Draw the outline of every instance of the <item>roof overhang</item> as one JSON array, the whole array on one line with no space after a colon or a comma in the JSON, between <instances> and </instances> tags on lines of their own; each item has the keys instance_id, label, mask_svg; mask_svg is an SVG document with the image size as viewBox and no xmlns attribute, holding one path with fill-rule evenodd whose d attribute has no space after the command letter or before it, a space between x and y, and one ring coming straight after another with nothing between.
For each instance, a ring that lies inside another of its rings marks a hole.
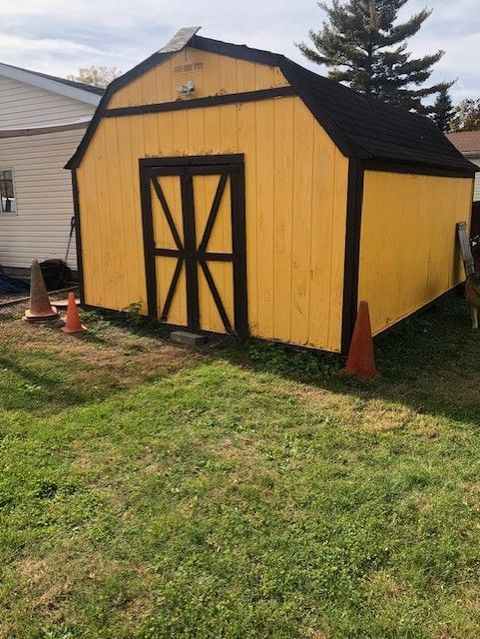
<instances>
[{"instance_id":1,"label":"roof overhang","mask_svg":"<svg viewBox=\"0 0 480 639\"><path fill-rule=\"evenodd\" d=\"M46 125L17 128L12 128L0 129L0 139L19 137L25 137L37 135L43 135L51 133L57 133L80 129L86 129L90 121L90 118L87 119L83 118L73 122L60 123L55 125Z\"/></svg>"},{"instance_id":2,"label":"roof overhang","mask_svg":"<svg viewBox=\"0 0 480 639\"><path fill-rule=\"evenodd\" d=\"M53 80L24 70L0 63L0 75L33 86L79 101L95 106L99 104L101 96L94 93Z\"/></svg>"}]
</instances>

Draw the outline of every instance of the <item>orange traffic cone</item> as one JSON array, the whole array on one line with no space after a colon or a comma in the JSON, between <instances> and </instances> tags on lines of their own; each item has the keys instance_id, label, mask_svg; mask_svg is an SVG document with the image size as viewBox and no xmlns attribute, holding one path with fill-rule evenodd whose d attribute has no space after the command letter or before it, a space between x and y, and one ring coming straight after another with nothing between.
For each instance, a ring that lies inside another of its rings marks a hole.
<instances>
[{"instance_id":1,"label":"orange traffic cone","mask_svg":"<svg viewBox=\"0 0 480 639\"><path fill-rule=\"evenodd\" d=\"M50 320L58 318L58 313L56 308L51 306L42 273L38 261L34 260L32 264L31 271L30 296L30 308L25 311L24 320L31 322Z\"/></svg>"},{"instance_id":2,"label":"orange traffic cone","mask_svg":"<svg viewBox=\"0 0 480 639\"><path fill-rule=\"evenodd\" d=\"M378 372L375 363L374 350L369 313L368 302L362 301L359 306L356 319L353 336L350 346L346 367L346 372L351 375L366 379L374 378L378 376Z\"/></svg>"},{"instance_id":3,"label":"orange traffic cone","mask_svg":"<svg viewBox=\"0 0 480 639\"><path fill-rule=\"evenodd\" d=\"M78 309L76 303L75 296L73 292L68 293L68 304L66 321L65 325L61 330L66 333L79 333L84 332L87 330L85 326L81 324Z\"/></svg>"}]
</instances>

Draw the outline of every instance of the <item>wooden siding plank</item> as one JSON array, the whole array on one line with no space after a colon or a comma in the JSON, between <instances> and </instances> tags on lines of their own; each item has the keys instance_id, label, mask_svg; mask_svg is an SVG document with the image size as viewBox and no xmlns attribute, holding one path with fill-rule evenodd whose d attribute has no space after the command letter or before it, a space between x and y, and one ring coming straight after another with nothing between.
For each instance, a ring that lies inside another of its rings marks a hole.
<instances>
[{"instance_id":1,"label":"wooden siding plank","mask_svg":"<svg viewBox=\"0 0 480 639\"><path fill-rule=\"evenodd\" d=\"M314 126L313 137L313 172L311 193L312 197L312 229L310 240L310 266L311 272L309 308L308 312L309 344L328 343L332 297L335 293L334 288L341 277L341 273L337 271L335 281L332 274L336 258L335 253L338 249L338 241L334 243L335 205L335 171L324 171L324 165L335 167L335 150L322 130ZM337 221L341 224L341 218Z\"/></svg>"},{"instance_id":2,"label":"wooden siding plank","mask_svg":"<svg viewBox=\"0 0 480 639\"><path fill-rule=\"evenodd\" d=\"M97 185L95 177L95 161L93 153L91 162L84 164L78 171L78 175L80 198L80 207L83 211L87 210L91 213L82 220L81 228L82 236L83 266L84 282L84 295L86 303L104 305L105 301L104 290L104 276L100 251L103 245L98 242L99 237L108 242L109 235L99 232L98 215Z\"/></svg>"},{"instance_id":3,"label":"wooden siding plank","mask_svg":"<svg viewBox=\"0 0 480 639\"><path fill-rule=\"evenodd\" d=\"M272 101L255 103L257 120L256 125L257 142L256 147L256 174L255 178L256 196L257 261L256 265L258 293L258 334L270 338L274 337L273 317L274 313L274 274L273 270L274 236L274 228L273 224L274 212L273 195L275 191L274 148L274 114Z\"/></svg>"},{"instance_id":4,"label":"wooden siding plank","mask_svg":"<svg viewBox=\"0 0 480 639\"><path fill-rule=\"evenodd\" d=\"M258 256L256 216L257 206L257 195L255 186L257 173L257 137L256 106L252 104L247 108L243 107L237 110L237 123L238 137L241 142L241 151L245 152L246 218L246 248L248 280L247 285L249 316L249 327L252 335L258 335L258 273L257 262ZM217 111L222 107L216 107ZM206 109L208 113L212 109Z\"/></svg>"},{"instance_id":5,"label":"wooden siding plank","mask_svg":"<svg viewBox=\"0 0 480 639\"><path fill-rule=\"evenodd\" d=\"M143 301L146 289L145 272L145 264L143 244L142 216L140 194L139 171L139 158L145 156L145 142L143 129L134 118L127 118L127 124L130 134L131 151L130 164L130 170L133 176L132 193L134 195L133 204L130 214L132 218L131 233L131 240L135 246L133 267L138 274L138 280L139 286L128 295L128 291L124 293L126 301L124 306L141 301Z\"/></svg>"},{"instance_id":6,"label":"wooden siding plank","mask_svg":"<svg viewBox=\"0 0 480 639\"><path fill-rule=\"evenodd\" d=\"M330 306L328 314L329 320L329 327L328 336L321 341L329 344L341 344L342 311L343 307L343 285L346 229L346 218L348 187L348 159L334 146L334 163L324 160L317 165L322 173L325 166L329 166L333 176L333 184L334 190L332 200L331 227L330 266ZM324 141L327 136L325 132L321 131ZM323 224L323 214L321 220ZM340 281L342 285L338 286Z\"/></svg>"},{"instance_id":7,"label":"wooden siding plank","mask_svg":"<svg viewBox=\"0 0 480 639\"><path fill-rule=\"evenodd\" d=\"M292 252L292 237L296 223L293 212L295 205L293 184L294 178L292 168L294 164L294 108L295 102L291 100L279 100L274 102L274 134L275 178L274 205L274 227L273 231L274 247L274 313L273 317L274 325L274 333L277 338L289 342L291 338L291 316L292 266L291 260Z\"/></svg>"},{"instance_id":8,"label":"wooden siding plank","mask_svg":"<svg viewBox=\"0 0 480 639\"><path fill-rule=\"evenodd\" d=\"M187 112L188 139L189 141L189 154L196 155L203 153L205 148L205 133L204 110L198 110L194 109Z\"/></svg>"},{"instance_id":9,"label":"wooden siding plank","mask_svg":"<svg viewBox=\"0 0 480 639\"><path fill-rule=\"evenodd\" d=\"M172 114L173 151L171 155L179 156L189 154L189 141L188 118L188 111L179 111Z\"/></svg>"},{"instance_id":10,"label":"wooden siding plank","mask_svg":"<svg viewBox=\"0 0 480 639\"><path fill-rule=\"evenodd\" d=\"M151 114L147 114L143 119L143 129L145 144L145 155L152 157L158 156L160 152L160 138L158 130L158 120Z\"/></svg>"},{"instance_id":11,"label":"wooden siding plank","mask_svg":"<svg viewBox=\"0 0 480 639\"><path fill-rule=\"evenodd\" d=\"M108 224L113 237L121 237L125 232L125 228L123 216L118 215L117 211L121 210L122 206L122 192L121 188L113 189L108 189L108 184L113 184L118 178L120 171L120 160L118 152L117 137L117 126L108 126L104 128L105 134L103 152L109 156L109 161L105 162L95 159L99 170L102 175L102 166L106 165L106 171L103 175L105 182L104 186L105 190L108 195L108 200L109 212L105 211L105 224ZM122 267L123 259L119 264L118 255L118 245L116 253L114 257L115 268L112 268L111 278L107 283L116 307L120 305L119 290L130 290L130 283L128 279L128 268Z\"/></svg>"},{"instance_id":12,"label":"wooden siding plank","mask_svg":"<svg viewBox=\"0 0 480 639\"><path fill-rule=\"evenodd\" d=\"M291 337L292 341L298 344L308 344L311 269L312 203L313 165L313 138L315 123L312 115L305 112L305 106L297 101L294 111L294 155L293 180L294 196L292 246L292 266Z\"/></svg>"},{"instance_id":13,"label":"wooden siding plank","mask_svg":"<svg viewBox=\"0 0 480 639\"><path fill-rule=\"evenodd\" d=\"M237 68L236 72L237 76L236 88L236 92L246 92L252 90L252 87L257 87L256 78L255 65L243 60L237 60Z\"/></svg>"},{"instance_id":14,"label":"wooden siding plank","mask_svg":"<svg viewBox=\"0 0 480 639\"><path fill-rule=\"evenodd\" d=\"M109 181L108 168L110 163L103 161L106 154L106 136L107 126L98 132L93 174L95 182L98 211L96 224L98 234L109 233L114 237L112 227L113 211L112 207L114 190L109 188ZM119 279L119 272L117 255L118 247L115 242L108 242L99 247L101 263L99 269L102 273L104 287L103 292L103 302L107 308L118 308L121 304L121 298L119 294L122 289Z\"/></svg>"}]
</instances>

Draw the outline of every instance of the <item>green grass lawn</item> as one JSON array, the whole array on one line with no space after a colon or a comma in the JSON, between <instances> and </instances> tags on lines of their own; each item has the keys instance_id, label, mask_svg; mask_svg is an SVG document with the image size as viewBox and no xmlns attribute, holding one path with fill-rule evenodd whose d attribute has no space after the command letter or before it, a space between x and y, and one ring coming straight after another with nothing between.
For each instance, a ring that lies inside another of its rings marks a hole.
<instances>
[{"instance_id":1,"label":"green grass lawn","mask_svg":"<svg viewBox=\"0 0 480 639\"><path fill-rule=\"evenodd\" d=\"M480 334L471 333L463 301L451 295L433 312L377 340L377 362L383 377L367 384L346 377L333 357L318 356L259 343L237 346L222 342L198 353L168 344L141 327L126 327L91 315L85 318L93 332L77 340L51 330L27 326L7 316L0 325L0 637L11 639L180 639L296 639L384 638L477 639L480 631Z\"/></svg>"}]
</instances>

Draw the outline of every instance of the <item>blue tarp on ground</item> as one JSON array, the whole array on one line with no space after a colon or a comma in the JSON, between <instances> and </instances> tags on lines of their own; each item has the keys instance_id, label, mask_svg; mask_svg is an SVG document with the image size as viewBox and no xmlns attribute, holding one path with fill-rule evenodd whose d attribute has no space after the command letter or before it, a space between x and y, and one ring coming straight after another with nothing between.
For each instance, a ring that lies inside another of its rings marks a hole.
<instances>
[{"instance_id":1,"label":"blue tarp on ground","mask_svg":"<svg viewBox=\"0 0 480 639\"><path fill-rule=\"evenodd\" d=\"M0 293L18 293L27 292L29 289L29 285L24 281L4 274L0 266Z\"/></svg>"}]
</instances>

